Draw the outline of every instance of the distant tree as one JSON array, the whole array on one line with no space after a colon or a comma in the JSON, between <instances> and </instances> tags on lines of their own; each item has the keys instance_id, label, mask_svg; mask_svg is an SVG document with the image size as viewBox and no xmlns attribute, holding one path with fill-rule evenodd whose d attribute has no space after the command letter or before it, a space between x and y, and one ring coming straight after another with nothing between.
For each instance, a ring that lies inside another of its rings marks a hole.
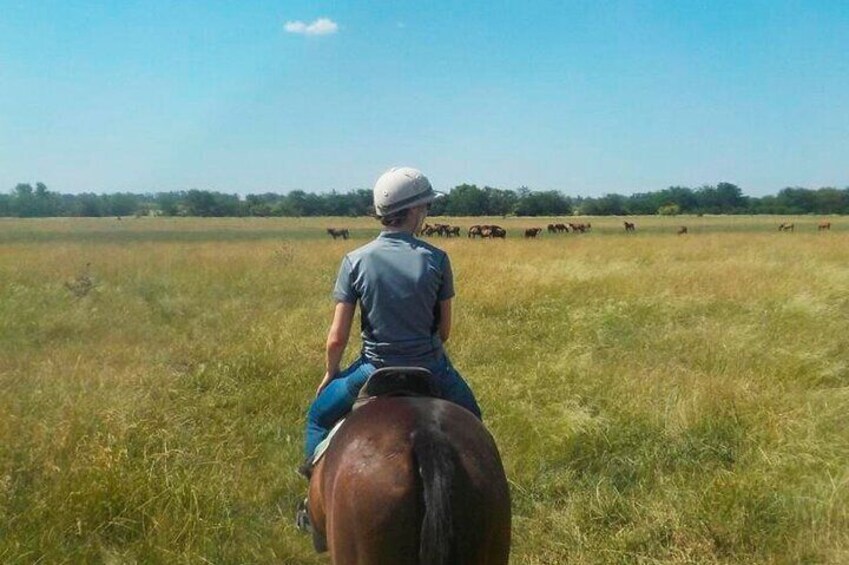
<instances>
[{"instance_id":1,"label":"distant tree","mask_svg":"<svg viewBox=\"0 0 849 565\"><path fill-rule=\"evenodd\" d=\"M74 215L85 217L98 217L103 216L108 213L103 199L97 195L89 193L81 193L75 200Z\"/></svg>"},{"instance_id":2,"label":"distant tree","mask_svg":"<svg viewBox=\"0 0 849 565\"><path fill-rule=\"evenodd\" d=\"M680 206L675 203L668 203L658 208L657 213L658 215L667 216L674 216L680 214Z\"/></svg>"},{"instance_id":3,"label":"distant tree","mask_svg":"<svg viewBox=\"0 0 849 565\"><path fill-rule=\"evenodd\" d=\"M180 203L185 197L185 193L171 192L160 192L155 195L154 200L155 204L164 216L177 216L180 209Z\"/></svg>"},{"instance_id":4,"label":"distant tree","mask_svg":"<svg viewBox=\"0 0 849 565\"><path fill-rule=\"evenodd\" d=\"M203 190L192 189L187 192L185 199L185 203L188 215L206 217L215 215L215 198L211 192Z\"/></svg>"},{"instance_id":5,"label":"distant tree","mask_svg":"<svg viewBox=\"0 0 849 565\"><path fill-rule=\"evenodd\" d=\"M664 191L659 192L636 193L626 199L625 206L627 213L632 214L640 214L647 215L657 213L660 207L669 202L669 200L664 198Z\"/></svg>"},{"instance_id":6,"label":"distant tree","mask_svg":"<svg viewBox=\"0 0 849 565\"><path fill-rule=\"evenodd\" d=\"M106 214L113 216L126 216L133 215L139 208L139 197L130 193L115 193L104 196L103 201Z\"/></svg>"},{"instance_id":7,"label":"distant tree","mask_svg":"<svg viewBox=\"0 0 849 565\"><path fill-rule=\"evenodd\" d=\"M33 191L33 187L27 183L18 183L14 189L13 206L14 214L19 217L33 217L37 215L37 205Z\"/></svg>"},{"instance_id":8,"label":"distant tree","mask_svg":"<svg viewBox=\"0 0 849 565\"><path fill-rule=\"evenodd\" d=\"M546 216L571 215L572 211L570 204L564 195L557 191L530 192L519 198L515 206L515 213L519 216Z\"/></svg>"},{"instance_id":9,"label":"distant tree","mask_svg":"<svg viewBox=\"0 0 849 565\"><path fill-rule=\"evenodd\" d=\"M580 213L584 215L627 215L629 212L627 206L627 200L625 196L617 194L607 194L602 197L594 199L590 198L583 201L581 206Z\"/></svg>"},{"instance_id":10,"label":"distant tree","mask_svg":"<svg viewBox=\"0 0 849 565\"><path fill-rule=\"evenodd\" d=\"M849 213L849 190L842 190L832 187L824 187L817 190L814 195L814 207L813 212L820 214L828 214Z\"/></svg>"},{"instance_id":11,"label":"distant tree","mask_svg":"<svg viewBox=\"0 0 849 565\"><path fill-rule=\"evenodd\" d=\"M4 194L0 194L0 217L7 217L13 215L13 204L11 195Z\"/></svg>"},{"instance_id":12,"label":"distant tree","mask_svg":"<svg viewBox=\"0 0 849 565\"><path fill-rule=\"evenodd\" d=\"M487 197L486 193L475 185L463 184L452 189L445 205L445 214L452 216L476 216L485 214L487 210Z\"/></svg>"},{"instance_id":13,"label":"distant tree","mask_svg":"<svg viewBox=\"0 0 849 565\"><path fill-rule=\"evenodd\" d=\"M812 212L816 206L816 196L813 191L799 187L787 187L778 192L777 199L778 207L784 211L779 213L798 214L802 214Z\"/></svg>"},{"instance_id":14,"label":"distant tree","mask_svg":"<svg viewBox=\"0 0 849 565\"><path fill-rule=\"evenodd\" d=\"M487 208L485 214L492 216L501 216L509 214L513 212L518 201L518 197L516 193L512 191L499 189L490 187L484 187L486 198Z\"/></svg>"}]
</instances>

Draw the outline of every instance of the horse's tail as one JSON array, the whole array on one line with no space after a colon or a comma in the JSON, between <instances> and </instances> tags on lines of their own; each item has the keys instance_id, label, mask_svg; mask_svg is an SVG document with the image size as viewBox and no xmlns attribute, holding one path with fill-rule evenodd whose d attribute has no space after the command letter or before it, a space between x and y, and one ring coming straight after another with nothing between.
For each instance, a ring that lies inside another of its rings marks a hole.
<instances>
[{"instance_id":1,"label":"horse's tail","mask_svg":"<svg viewBox=\"0 0 849 565\"><path fill-rule=\"evenodd\" d=\"M423 491L424 513L420 534L419 559L422 564L445 565L458 562L456 533L455 514L452 504L452 493L456 488L455 479L459 464L456 453L443 434L433 430L422 430L416 433L413 443L413 453L417 464Z\"/></svg>"}]
</instances>

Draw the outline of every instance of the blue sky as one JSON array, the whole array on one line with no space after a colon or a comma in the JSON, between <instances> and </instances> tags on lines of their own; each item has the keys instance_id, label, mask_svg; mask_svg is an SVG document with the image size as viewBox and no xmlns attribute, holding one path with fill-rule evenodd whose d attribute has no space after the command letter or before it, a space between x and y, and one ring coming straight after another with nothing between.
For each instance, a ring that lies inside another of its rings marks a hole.
<instances>
[{"instance_id":1,"label":"blue sky","mask_svg":"<svg viewBox=\"0 0 849 565\"><path fill-rule=\"evenodd\" d=\"M420 167L438 189L465 182L506 188L559 189L572 196L657 190L670 186L736 182L750 196L774 193L784 186L849 186L849 3L841 1L474 2L74 1L0 0L0 190L10 190L16 183L42 181L58 192L154 191L199 188L238 193L343 190L369 186L390 165ZM321 17L320 34L304 33Z\"/></svg>"}]
</instances>

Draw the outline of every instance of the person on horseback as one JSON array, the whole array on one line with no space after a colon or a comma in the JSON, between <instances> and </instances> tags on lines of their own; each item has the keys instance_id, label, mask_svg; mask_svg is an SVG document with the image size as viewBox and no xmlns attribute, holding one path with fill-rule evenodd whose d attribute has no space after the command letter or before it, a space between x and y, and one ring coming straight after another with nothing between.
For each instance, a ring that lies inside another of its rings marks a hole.
<instances>
[{"instance_id":1,"label":"person on horseback","mask_svg":"<svg viewBox=\"0 0 849 565\"><path fill-rule=\"evenodd\" d=\"M307 415L305 450L306 460L299 470L306 477L310 476L315 449L328 434L332 426L350 411L360 390L373 372L382 367L411 366L426 368L432 373L439 396L466 408L481 420L481 411L470 388L451 363L443 347L450 334L454 291L453 274L448 256L444 251L417 238L431 204L438 196L425 176L415 168L391 168L379 178L374 187L374 209L383 229L376 239L346 255L342 260L333 292L336 303L326 345L326 370ZM340 372L340 363L347 345L357 304L360 306L362 347L359 357L351 366Z\"/></svg>"}]
</instances>

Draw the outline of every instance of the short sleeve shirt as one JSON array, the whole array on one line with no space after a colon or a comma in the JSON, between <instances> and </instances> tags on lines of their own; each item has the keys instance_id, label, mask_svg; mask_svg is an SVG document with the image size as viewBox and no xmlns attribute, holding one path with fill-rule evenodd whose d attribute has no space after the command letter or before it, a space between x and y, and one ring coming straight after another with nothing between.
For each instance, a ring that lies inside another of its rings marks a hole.
<instances>
[{"instance_id":1,"label":"short sleeve shirt","mask_svg":"<svg viewBox=\"0 0 849 565\"><path fill-rule=\"evenodd\" d=\"M382 232L375 240L346 255L342 260L333 293L335 301L360 304L363 354L368 360L380 366L430 364L443 356L443 346L438 334L439 322L439 302L454 297L453 274L448 256L445 252L405 232Z\"/></svg>"}]
</instances>

